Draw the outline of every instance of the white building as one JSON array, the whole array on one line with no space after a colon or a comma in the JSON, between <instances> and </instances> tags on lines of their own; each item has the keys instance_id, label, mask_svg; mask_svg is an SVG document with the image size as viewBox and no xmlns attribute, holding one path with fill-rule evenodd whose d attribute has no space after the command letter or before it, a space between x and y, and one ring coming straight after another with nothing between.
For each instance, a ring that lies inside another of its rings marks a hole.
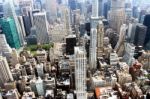
<instances>
[{"instance_id":1,"label":"white building","mask_svg":"<svg viewBox=\"0 0 150 99\"><path fill-rule=\"evenodd\" d=\"M87 65L86 55L84 47L75 47L75 79L76 91L77 99L87 99L86 86L86 63Z\"/></svg>"},{"instance_id":2,"label":"white building","mask_svg":"<svg viewBox=\"0 0 150 99\"><path fill-rule=\"evenodd\" d=\"M90 45L90 53L89 51L90 55L89 60L91 70L92 69L96 69L97 65L96 66L97 60L97 26L100 18L98 16L98 0L93 0L92 3L92 8L91 23L91 30Z\"/></svg>"},{"instance_id":3,"label":"white building","mask_svg":"<svg viewBox=\"0 0 150 99\"><path fill-rule=\"evenodd\" d=\"M90 68L92 69L96 69L97 67L97 29L91 29L91 35L90 48Z\"/></svg>"},{"instance_id":4,"label":"white building","mask_svg":"<svg viewBox=\"0 0 150 99\"><path fill-rule=\"evenodd\" d=\"M38 76L41 77L44 75L44 70L43 72L44 66L42 62L41 64L37 64L37 66L36 67Z\"/></svg>"},{"instance_id":5,"label":"white building","mask_svg":"<svg viewBox=\"0 0 150 99\"><path fill-rule=\"evenodd\" d=\"M48 29L48 24L46 14L47 13L43 11L43 12L34 13L33 16L33 23L37 30L37 35L38 43L43 44L48 43L49 42Z\"/></svg>"},{"instance_id":6,"label":"white building","mask_svg":"<svg viewBox=\"0 0 150 99\"><path fill-rule=\"evenodd\" d=\"M5 57L1 56L0 57L0 86L3 87L4 87L4 85L2 85L8 81L13 81L13 77L10 70L8 63Z\"/></svg>"},{"instance_id":7,"label":"white building","mask_svg":"<svg viewBox=\"0 0 150 99\"><path fill-rule=\"evenodd\" d=\"M135 46L131 43L125 43L125 53L123 57L123 61L125 62L130 66L131 66L134 60L135 48Z\"/></svg>"},{"instance_id":8,"label":"white building","mask_svg":"<svg viewBox=\"0 0 150 99\"><path fill-rule=\"evenodd\" d=\"M44 93L43 80L39 77L37 81L36 82L36 86L37 92L39 96L42 95L43 97Z\"/></svg>"},{"instance_id":9,"label":"white building","mask_svg":"<svg viewBox=\"0 0 150 99\"><path fill-rule=\"evenodd\" d=\"M110 65L113 66L117 66L117 65L119 62L119 58L116 52L112 53L110 53Z\"/></svg>"},{"instance_id":10,"label":"white building","mask_svg":"<svg viewBox=\"0 0 150 99\"><path fill-rule=\"evenodd\" d=\"M47 52L44 50L37 50L36 55L37 59L39 63L44 62L48 61L47 60Z\"/></svg>"},{"instance_id":11,"label":"white building","mask_svg":"<svg viewBox=\"0 0 150 99\"><path fill-rule=\"evenodd\" d=\"M12 52L12 50L8 43L7 44L6 38L4 34L0 34L0 53L1 53L6 57L10 57L10 56Z\"/></svg>"}]
</instances>

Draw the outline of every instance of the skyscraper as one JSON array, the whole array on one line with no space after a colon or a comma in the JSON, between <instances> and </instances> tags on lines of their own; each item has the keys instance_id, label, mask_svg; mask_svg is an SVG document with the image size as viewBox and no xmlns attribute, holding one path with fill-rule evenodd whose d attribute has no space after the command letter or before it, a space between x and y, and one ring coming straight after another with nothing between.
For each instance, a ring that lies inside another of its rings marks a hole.
<instances>
[{"instance_id":1,"label":"skyscraper","mask_svg":"<svg viewBox=\"0 0 150 99\"><path fill-rule=\"evenodd\" d=\"M110 10L111 1L109 0L108 1L104 3L104 9L103 14L106 19L107 19L108 15L108 11Z\"/></svg>"},{"instance_id":2,"label":"skyscraper","mask_svg":"<svg viewBox=\"0 0 150 99\"><path fill-rule=\"evenodd\" d=\"M125 0L111 0L111 10L109 12L108 19L110 23L110 25L115 31L116 29L116 31L119 35L121 25L125 23Z\"/></svg>"},{"instance_id":3,"label":"skyscraper","mask_svg":"<svg viewBox=\"0 0 150 99\"><path fill-rule=\"evenodd\" d=\"M5 34L8 44L13 48L17 48L16 49L20 48L20 46L21 46L19 37L16 27L14 19L13 19L9 17L10 18L1 18L0 20L0 24L2 28L3 34Z\"/></svg>"},{"instance_id":4,"label":"skyscraper","mask_svg":"<svg viewBox=\"0 0 150 99\"><path fill-rule=\"evenodd\" d=\"M23 45L24 45L24 40L23 35L20 24L19 23L15 10L14 5L12 0L5 0L4 3L3 9L4 7L3 11L4 9L4 17L12 17L14 20L16 26L17 32L19 36L20 44Z\"/></svg>"},{"instance_id":5,"label":"skyscraper","mask_svg":"<svg viewBox=\"0 0 150 99\"><path fill-rule=\"evenodd\" d=\"M37 81L36 79L36 86L37 92L39 96L42 95L44 95L44 90L43 81L39 76Z\"/></svg>"},{"instance_id":6,"label":"skyscraper","mask_svg":"<svg viewBox=\"0 0 150 99\"><path fill-rule=\"evenodd\" d=\"M97 30L98 29L94 28L92 30L91 28L91 32L90 41L91 39L90 44L90 56L89 54L90 58L89 56L90 66L91 69L96 69L97 67Z\"/></svg>"},{"instance_id":7,"label":"skyscraper","mask_svg":"<svg viewBox=\"0 0 150 99\"><path fill-rule=\"evenodd\" d=\"M97 57L100 57L101 55L102 50L103 52L104 39L104 29L103 22L101 21L99 21L97 28Z\"/></svg>"},{"instance_id":8,"label":"skyscraper","mask_svg":"<svg viewBox=\"0 0 150 99\"><path fill-rule=\"evenodd\" d=\"M96 62L97 58L96 59L97 55L96 56L97 51L96 48L97 50L97 26L100 19L98 16L98 0L93 0L92 3L92 8L91 23L91 33L90 37L91 35L90 40L90 52L89 57L90 55L89 60L91 70L92 69L96 69L97 65L96 66L97 60Z\"/></svg>"},{"instance_id":9,"label":"skyscraper","mask_svg":"<svg viewBox=\"0 0 150 99\"><path fill-rule=\"evenodd\" d=\"M77 0L68 0L68 3L71 10L75 10L77 7Z\"/></svg>"},{"instance_id":10,"label":"skyscraper","mask_svg":"<svg viewBox=\"0 0 150 99\"><path fill-rule=\"evenodd\" d=\"M135 32L134 43L136 46L143 46L144 44L145 39L146 35L147 27L141 24L137 24Z\"/></svg>"},{"instance_id":11,"label":"skyscraper","mask_svg":"<svg viewBox=\"0 0 150 99\"><path fill-rule=\"evenodd\" d=\"M5 57L1 56L0 57L0 87L4 87L4 83L8 82L9 81L13 81L13 79L9 66L7 61Z\"/></svg>"},{"instance_id":12,"label":"skyscraper","mask_svg":"<svg viewBox=\"0 0 150 99\"><path fill-rule=\"evenodd\" d=\"M37 35L38 43L42 44L49 43L48 29L48 25L47 21L46 12L37 12L39 13L34 13L33 16L33 22L37 30Z\"/></svg>"},{"instance_id":13,"label":"skyscraper","mask_svg":"<svg viewBox=\"0 0 150 99\"><path fill-rule=\"evenodd\" d=\"M75 79L76 91L77 99L87 99L86 88L86 65L87 63L86 59L86 55L84 47L75 47L74 51L75 49Z\"/></svg>"},{"instance_id":14,"label":"skyscraper","mask_svg":"<svg viewBox=\"0 0 150 99\"><path fill-rule=\"evenodd\" d=\"M98 10L99 8L98 14L99 16L103 16L103 0L99 0L98 5Z\"/></svg>"},{"instance_id":15,"label":"skyscraper","mask_svg":"<svg viewBox=\"0 0 150 99\"><path fill-rule=\"evenodd\" d=\"M12 52L12 50L8 44L6 40L6 38L4 34L0 34L0 53L6 57L10 57L10 56Z\"/></svg>"},{"instance_id":16,"label":"skyscraper","mask_svg":"<svg viewBox=\"0 0 150 99\"><path fill-rule=\"evenodd\" d=\"M48 22L49 21L50 23L51 19L53 22L57 17L57 4L56 0L46 0L46 5L45 3L46 7L45 5L46 9Z\"/></svg>"},{"instance_id":17,"label":"skyscraper","mask_svg":"<svg viewBox=\"0 0 150 99\"><path fill-rule=\"evenodd\" d=\"M147 25L147 31L145 41L144 45L145 44L146 45L150 40L150 14L147 14L144 19L144 23L143 23L146 27Z\"/></svg>"}]
</instances>

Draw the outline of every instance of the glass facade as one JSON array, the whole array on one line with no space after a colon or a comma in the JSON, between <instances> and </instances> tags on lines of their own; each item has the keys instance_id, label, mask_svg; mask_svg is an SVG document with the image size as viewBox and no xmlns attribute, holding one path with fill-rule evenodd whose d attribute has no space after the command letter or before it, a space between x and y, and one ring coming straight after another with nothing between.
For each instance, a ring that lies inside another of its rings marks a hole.
<instances>
[{"instance_id":1,"label":"glass facade","mask_svg":"<svg viewBox=\"0 0 150 99\"><path fill-rule=\"evenodd\" d=\"M5 34L8 44L13 48L16 48L17 49L21 47L21 46L18 33L16 27L16 25L14 19L13 19L9 17L10 18L1 18L0 20L0 24L2 29L2 33Z\"/></svg>"}]
</instances>

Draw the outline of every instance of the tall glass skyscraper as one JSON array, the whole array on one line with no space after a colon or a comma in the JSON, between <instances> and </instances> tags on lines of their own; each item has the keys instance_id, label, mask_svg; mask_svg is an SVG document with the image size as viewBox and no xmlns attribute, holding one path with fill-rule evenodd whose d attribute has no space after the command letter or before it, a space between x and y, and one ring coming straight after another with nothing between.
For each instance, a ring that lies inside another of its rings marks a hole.
<instances>
[{"instance_id":1,"label":"tall glass skyscraper","mask_svg":"<svg viewBox=\"0 0 150 99\"><path fill-rule=\"evenodd\" d=\"M16 48L16 49L20 48L21 44L20 43L19 37L16 26L15 22L13 18L7 17L9 18L1 18L0 20L0 24L2 29L2 33L6 35L6 39L8 43L12 48Z\"/></svg>"}]
</instances>

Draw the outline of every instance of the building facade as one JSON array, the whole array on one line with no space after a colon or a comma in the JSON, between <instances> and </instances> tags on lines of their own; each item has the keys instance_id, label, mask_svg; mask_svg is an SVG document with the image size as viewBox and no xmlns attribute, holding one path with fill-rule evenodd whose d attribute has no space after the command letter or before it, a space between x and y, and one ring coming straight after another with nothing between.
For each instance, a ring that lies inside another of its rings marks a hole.
<instances>
[{"instance_id":1,"label":"building facade","mask_svg":"<svg viewBox=\"0 0 150 99\"><path fill-rule=\"evenodd\" d=\"M75 47L75 81L76 89L77 99L87 99L86 90L86 63L87 65L85 50L83 47Z\"/></svg>"},{"instance_id":2,"label":"building facade","mask_svg":"<svg viewBox=\"0 0 150 99\"><path fill-rule=\"evenodd\" d=\"M3 87L4 87L4 83L8 82L9 81L13 81L13 77L10 70L8 63L5 57L1 56L0 57L0 86Z\"/></svg>"},{"instance_id":3,"label":"building facade","mask_svg":"<svg viewBox=\"0 0 150 99\"><path fill-rule=\"evenodd\" d=\"M3 34L5 34L8 44L13 48L16 48L17 49L21 47L21 44L17 30L14 19L13 19L9 17L10 18L1 18L0 21L0 26L1 24Z\"/></svg>"},{"instance_id":4,"label":"building facade","mask_svg":"<svg viewBox=\"0 0 150 99\"><path fill-rule=\"evenodd\" d=\"M125 23L125 18L126 20L125 15L126 17L125 12L125 0L111 0L111 9L110 9L108 17L108 21L110 22L110 26L119 34L121 25Z\"/></svg>"},{"instance_id":5,"label":"building facade","mask_svg":"<svg viewBox=\"0 0 150 99\"><path fill-rule=\"evenodd\" d=\"M34 26L36 26L37 31L37 35L38 43L42 44L49 43L48 29L48 25L47 21L46 12L37 12L39 13L34 13L33 16L33 20Z\"/></svg>"},{"instance_id":6,"label":"building facade","mask_svg":"<svg viewBox=\"0 0 150 99\"><path fill-rule=\"evenodd\" d=\"M99 21L99 23L97 27L97 57L103 56L102 55L104 44L104 29L103 22L101 21Z\"/></svg>"}]
</instances>

